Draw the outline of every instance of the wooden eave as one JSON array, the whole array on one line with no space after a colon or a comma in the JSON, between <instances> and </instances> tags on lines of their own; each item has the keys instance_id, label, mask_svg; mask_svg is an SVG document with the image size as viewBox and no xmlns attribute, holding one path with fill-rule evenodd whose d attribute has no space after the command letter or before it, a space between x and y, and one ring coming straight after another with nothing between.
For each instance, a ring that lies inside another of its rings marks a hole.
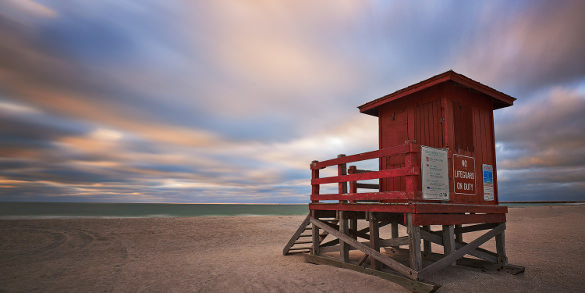
<instances>
[{"instance_id":1,"label":"wooden eave","mask_svg":"<svg viewBox=\"0 0 585 293\"><path fill-rule=\"evenodd\" d=\"M511 106L516 99L492 88L453 71L450 70L443 73L432 77L428 79L377 99L364 104L358 107L361 113L378 116L378 108L382 105L405 97L415 93L442 83L451 81L470 89L474 90L492 98L493 102L493 110Z\"/></svg>"}]
</instances>

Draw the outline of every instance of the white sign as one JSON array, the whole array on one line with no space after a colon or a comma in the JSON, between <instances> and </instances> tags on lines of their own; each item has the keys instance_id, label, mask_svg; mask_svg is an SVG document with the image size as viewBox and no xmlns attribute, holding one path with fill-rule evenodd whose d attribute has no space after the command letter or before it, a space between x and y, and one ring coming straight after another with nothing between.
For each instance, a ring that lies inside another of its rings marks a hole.
<instances>
[{"instance_id":1,"label":"white sign","mask_svg":"<svg viewBox=\"0 0 585 293\"><path fill-rule=\"evenodd\" d=\"M448 152L445 150L422 146L421 147L421 161L422 183L422 187L423 199L432 200L449 200L449 189L448 166Z\"/></svg>"},{"instance_id":2,"label":"white sign","mask_svg":"<svg viewBox=\"0 0 585 293\"><path fill-rule=\"evenodd\" d=\"M484 164L482 165L483 173L483 182L484 200L487 201L493 201L494 199L493 175L493 167L490 165Z\"/></svg>"}]
</instances>

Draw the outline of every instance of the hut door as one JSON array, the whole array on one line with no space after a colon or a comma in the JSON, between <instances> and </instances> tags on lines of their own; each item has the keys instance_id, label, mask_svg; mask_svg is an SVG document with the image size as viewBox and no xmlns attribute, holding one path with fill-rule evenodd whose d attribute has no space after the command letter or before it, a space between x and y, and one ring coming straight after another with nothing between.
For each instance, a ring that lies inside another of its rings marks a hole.
<instances>
[{"instance_id":1,"label":"hut door","mask_svg":"<svg viewBox=\"0 0 585 293\"><path fill-rule=\"evenodd\" d=\"M444 148L443 135L443 126L442 128L443 118L440 99L436 99L426 103L419 104L416 106L415 123L415 139L417 144L423 145L436 148Z\"/></svg>"}]
</instances>

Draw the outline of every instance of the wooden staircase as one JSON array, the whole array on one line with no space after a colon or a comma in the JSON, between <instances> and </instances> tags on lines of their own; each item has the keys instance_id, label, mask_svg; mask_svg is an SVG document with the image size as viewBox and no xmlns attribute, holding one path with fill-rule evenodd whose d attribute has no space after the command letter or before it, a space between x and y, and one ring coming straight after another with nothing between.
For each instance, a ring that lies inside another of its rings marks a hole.
<instances>
[{"instance_id":1,"label":"wooden staircase","mask_svg":"<svg viewBox=\"0 0 585 293\"><path fill-rule=\"evenodd\" d=\"M283 255L286 255L300 253L308 253L312 251L312 227L310 221L310 214L308 214L283 249ZM322 231L319 238L320 243L324 240L329 233L321 230ZM331 220L326 222L333 224L337 223L337 220Z\"/></svg>"},{"instance_id":2,"label":"wooden staircase","mask_svg":"<svg viewBox=\"0 0 585 293\"><path fill-rule=\"evenodd\" d=\"M303 232L312 230L310 220L310 214L308 214L296 231L288 242L285 246L283 250L283 255L298 253L305 253L309 252L313 249L311 245L312 241L311 239L312 235L311 232L307 233ZM300 244L301 246L297 246Z\"/></svg>"}]
</instances>

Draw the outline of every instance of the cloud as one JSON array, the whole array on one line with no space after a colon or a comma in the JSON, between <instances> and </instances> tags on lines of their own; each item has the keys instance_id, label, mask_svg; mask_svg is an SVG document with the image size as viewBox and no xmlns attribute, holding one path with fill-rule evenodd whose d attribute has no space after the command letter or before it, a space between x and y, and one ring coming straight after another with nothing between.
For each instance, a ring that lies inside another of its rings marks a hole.
<instances>
[{"instance_id":1,"label":"cloud","mask_svg":"<svg viewBox=\"0 0 585 293\"><path fill-rule=\"evenodd\" d=\"M49 7L32 0L4 0L0 5L1 11L4 11L4 13L0 13L5 15L14 17L15 19L28 16L29 17L52 18L57 17L57 12Z\"/></svg>"},{"instance_id":2,"label":"cloud","mask_svg":"<svg viewBox=\"0 0 585 293\"><path fill-rule=\"evenodd\" d=\"M505 89L522 93L529 93L560 83L566 83L581 79L585 74L585 39L581 28L585 26L585 19L581 16L585 10L585 2L576 0L565 0L556 2L540 1L512 5L505 1L484 9L480 16L477 31L469 40L455 66L465 74L469 74L488 84L498 84Z\"/></svg>"},{"instance_id":3,"label":"cloud","mask_svg":"<svg viewBox=\"0 0 585 293\"><path fill-rule=\"evenodd\" d=\"M548 178L555 190L581 191L581 178L567 175L583 166L583 90L578 84L584 79L581 2L518 2L428 3L422 7L403 3L339 1L240 2L74 1L28 1L4 1L0 5L0 159L0 200L162 201L177 202L306 202L309 191L309 161L330 159L341 153L352 154L377 149L377 119L358 113L356 106L451 68L519 98L515 106L496 112L499 168L505 191L512 177L521 179L530 190ZM572 180L561 182L552 173L559 172Z\"/></svg>"},{"instance_id":4,"label":"cloud","mask_svg":"<svg viewBox=\"0 0 585 293\"><path fill-rule=\"evenodd\" d=\"M585 129L585 93L575 89L569 89L562 87L555 87L541 97L519 103L503 116L496 126L497 139L503 149L499 149L504 156L500 158L503 162L499 165L506 168L524 168L532 166L584 165L585 161L581 160L585 155L585 142L583 135L583 129ZM505 153L510 153L509 157Z\"/></svg>"},{"instance_id":5,"label":"cloud","mask_svg":"<svg viewBox=\"0 0 585 293\"><path fill-rule=\"evenodd\" d=\"M577 88L554 87L541 96L519 103L503 115L496 127L496 135L498 155L498 179L502 186L503 198L510 199L519 196L520 189L525 189L524 193L529 191L530 196L540 199L579 199L583 194L582 186L585 179L582 175L585 168L585 141L583 133L585 126L585 93Z\"/></svg>"}]
</instances>

